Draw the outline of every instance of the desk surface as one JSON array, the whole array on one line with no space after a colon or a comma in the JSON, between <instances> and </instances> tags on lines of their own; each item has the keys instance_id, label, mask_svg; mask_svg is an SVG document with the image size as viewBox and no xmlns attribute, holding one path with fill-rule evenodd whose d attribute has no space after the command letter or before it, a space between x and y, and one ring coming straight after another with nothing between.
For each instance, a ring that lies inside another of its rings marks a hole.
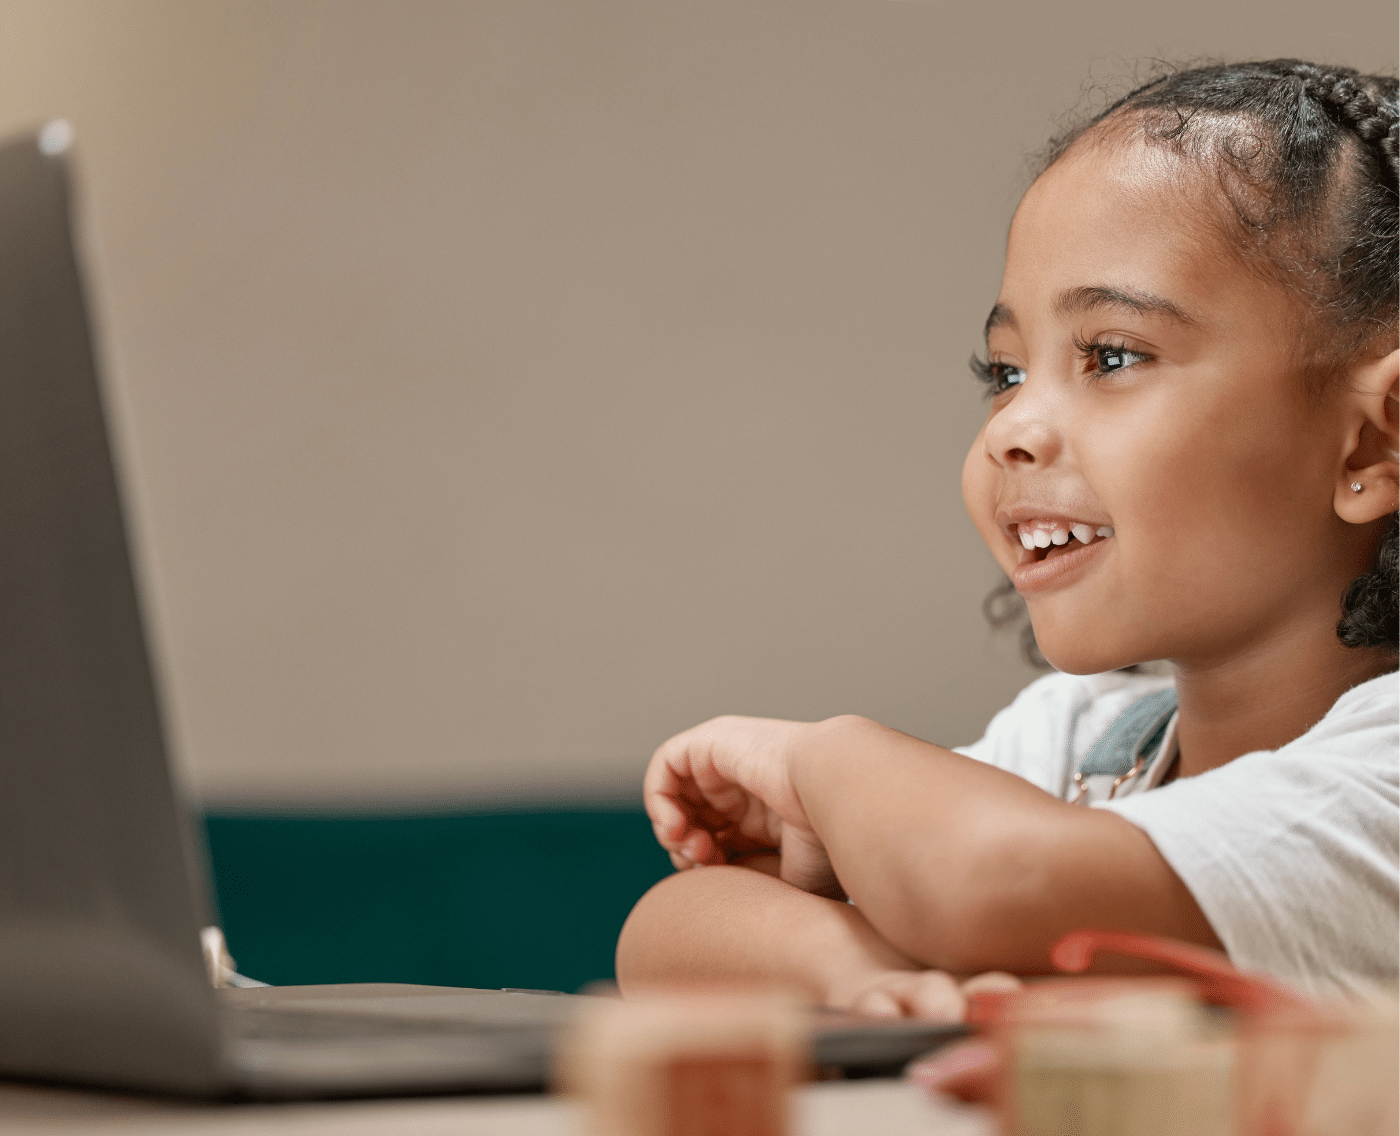
<instances>
[{"instance_id":1,"label":"desk surface","mask_svg":"<svg viewBox=\"0 0 1400 1136\"><path fill-rule=\"evenodd\" d=\"M584 1130L576 1104L558 1097L441 1098L273 1105L198 1105L0 1083L0 1131L7 1136L107 1133L195 1136L226 1134L286 1134L290 1136L381 1136L384 1132L415 1136L581 1136ZM995 1127L987 1112L930 1101L920 1089L894 1080L867 1080L806 1085L796 1091L793 1136L849 1136L857 1132L877 1131L885 1136L993 1136Z\"/></svg>"}]
</instances>

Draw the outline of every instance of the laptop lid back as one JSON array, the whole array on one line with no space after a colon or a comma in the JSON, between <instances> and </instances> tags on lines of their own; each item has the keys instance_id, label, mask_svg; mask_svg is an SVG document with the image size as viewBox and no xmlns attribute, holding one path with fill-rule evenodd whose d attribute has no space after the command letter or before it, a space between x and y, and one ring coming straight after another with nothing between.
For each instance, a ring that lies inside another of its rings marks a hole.
<instances>
[{"instance_id":1,"label":"laptop lid back","mask_svg":"<svg viewBox=\"0 0 1400 1136\"><path fill-rule=\"evenodd\" d=\"M143 628L70 223L70 192L64 158L43 154L33 137L0 146L0 1074L205 1093L221 1084L214 1002L198 946L202 901L183 810L170 782L162 724Z\"/></svg>"}]
</instances>

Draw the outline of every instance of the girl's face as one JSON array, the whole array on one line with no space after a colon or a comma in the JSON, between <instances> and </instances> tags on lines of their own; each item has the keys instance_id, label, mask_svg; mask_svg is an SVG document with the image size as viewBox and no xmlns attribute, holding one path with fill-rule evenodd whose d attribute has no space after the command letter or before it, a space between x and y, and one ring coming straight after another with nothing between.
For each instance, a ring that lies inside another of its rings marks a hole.
<instances>
[{"instance_id":1,"label":"girl's face","mask_svg":"<svg viewBox=\"0 0 1400 1136\"><path fill-rule=\"evenodd\" d=\"M1292 297L1245 266L1203 217L1205 179L1170 155L1135 143L1107 144L1085 140L1043 175L1028 191L1012 221L1003 286L988 322L990 412L965 461L962 490L982 536L1027 603L1042 653L1062 671L1090 673L1164 657L1186 666L1210 666L1325 625L1330 635L1346 583L1369 566L1371 534L1340 520L1332 504L1346 434L1338 398L1309 397L1296 357L1300 325Z\"/></svg>"}]
</instances>

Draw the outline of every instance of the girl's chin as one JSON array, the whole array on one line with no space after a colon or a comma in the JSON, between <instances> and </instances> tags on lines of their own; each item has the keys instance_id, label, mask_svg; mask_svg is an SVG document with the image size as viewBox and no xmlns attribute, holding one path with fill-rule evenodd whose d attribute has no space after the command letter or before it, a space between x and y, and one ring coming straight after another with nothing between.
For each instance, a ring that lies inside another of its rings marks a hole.
<instances>
[{"instance_id":1,"label":"girl's chin","mask_svg":"<svg viewBox=\"0 0 1400 1136\"><path fill-rule=\"evenodd\" d=\"M1058 672L1073 675L1089 675L1105 673L1120 669L1133 664L1108 662L1096 658L1058 655L1054 657L1042 651L1051 667Z\"/></svg>"},{"instance_id":2,"label":"girl's chin","mask_svg":"<svg viewBox=\"0 0 1400 1136\"><path fill-rule=\"evenodd\" d=\"M1157 658L1141 644L1113 642L1111 635L1096 634L1092 620L1074 620L1067 623L1047 618L1037 619L1032 614L1032 625L1035 629L1037 646L1048 663L1058 671L1076 675L1098 674L1141 664Z\"/></svg>"}]
</instances>

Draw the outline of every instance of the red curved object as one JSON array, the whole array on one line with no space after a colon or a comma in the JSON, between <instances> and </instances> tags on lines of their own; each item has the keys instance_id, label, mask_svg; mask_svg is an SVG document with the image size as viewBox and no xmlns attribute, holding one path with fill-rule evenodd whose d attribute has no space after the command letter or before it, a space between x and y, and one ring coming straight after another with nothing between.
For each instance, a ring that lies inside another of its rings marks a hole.
<instances>
[{"instance_id":1,"label":"red curved object","mask_svg":"<svg viewBox=\"0 0 1400 1136\"><path fill-rule=\"evenodd\" d=\"M1052 947L1051 956L1053 964L1067 972L1078 973L1087 969L1098 952L1103 951L1162 964L1198 981L1203 995L1207 1000L1254 1014L1291 1010L1312 1012L1316 1010L1315 1004L1272 979L1238 971L1221 952L1167 938L1117 931L1081 930L1065 936Z\"/></svg>"}]
</instances>

